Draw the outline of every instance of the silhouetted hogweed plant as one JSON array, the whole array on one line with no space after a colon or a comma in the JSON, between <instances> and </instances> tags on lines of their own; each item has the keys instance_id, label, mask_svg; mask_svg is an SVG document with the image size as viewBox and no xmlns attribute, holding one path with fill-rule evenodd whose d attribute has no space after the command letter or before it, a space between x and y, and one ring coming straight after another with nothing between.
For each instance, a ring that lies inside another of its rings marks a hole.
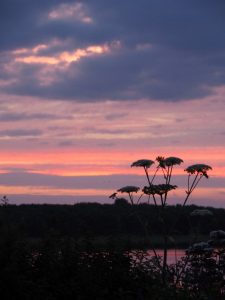
<instances>
[{"instance_id":1,"label":"silhouetted hogweed plant","mask_svg":"<svg viewBox=\"0 0 225 300\"><path fill-rule=\"evenodd\" d=\"M143 168L146 179L148 184L142 188L135 186L128 185L120 188L109 197L113 199L119 199L120 194L127 194L128 200L132 206L139 205L142 199L148 198L148 203L154 205L158 215L158 220L162 225L163 247L163 257L159 257L156 250L151 246L159 269L162 276L162 282L167 285L171 278L171 266L169 266L167 262L168 250L168 241L171 240L175 225L177 224L179 217L171 224L166 223L166 208L168 204L168 196L170 192L177 189L177 185L172 184L172 176L175 167L179 166L184 162L181 158L170 156L172 157L166 157L158 156L155 161L147 159L141 159L136 161L131 164L131 167L136 167ZM204 164L195 164L188 167L184 170L187 174L187 186L185 192L184 199L182 203L182 208L186 205L188 200L200 182L203 178L209 179L208 171L213 170L211 166ZM195 250L206 249L208 253L212 254L211 249L212 247L208 243L195 245L189 250L188 255L182 264L174 267L175 271L172 282L175 282L179 283L180 279L183 275L183 272L190 266L188 258L193 254ZM140 216L137 216L145 231L147 237L151 242L151 233ZM206 214L210 215L210 211L203 210L201 211L192 212L193 216L199 214L203 215ZM159 184L159 179L163 181ZM155 166L154 170L151 169ZM150 168L152 172L150 174Z\"/></svg>"}]
</instances>

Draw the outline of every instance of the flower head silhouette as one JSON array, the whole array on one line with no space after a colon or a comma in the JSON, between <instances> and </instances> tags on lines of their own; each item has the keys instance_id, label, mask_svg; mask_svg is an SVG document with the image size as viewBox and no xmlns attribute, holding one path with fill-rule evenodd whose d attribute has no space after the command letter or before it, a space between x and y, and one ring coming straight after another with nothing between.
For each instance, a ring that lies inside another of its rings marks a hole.
<instances>
[{"instance_id":1,"label":"flower head silhouette","mask_svg":"<svg viewBox=\"0 0 225 300\"><path fill-rule=\"evenodd\" d=\"M212 170L212 167L208 165L204 164L195 164L193 165L192 165L185 169L186 172L190 174L195 174L197 173L202 175L206 177L207 179L208 177L207 171L210 170Z\"/></svg>"},{"instance_id":2,"label":"flower head silhouette","mask_svg":"<svg viewBox=\"0 0 225 300\"><path fill-rule=\"evenodd\" d=\"M132 167L142 167L149 168L153 163L154 165L154 161L146 159L141 159L139 160L138 160L132 163L131 166Z\"/></svg>"},{"instance_id":3,"label":"flower head silhouette","mask_svg":"<svg viewBox=\"0 0 225 300\"><path fill-rule=\"evenodd\" d=\"M146 186L143 188L143 192L148 195L162 195L169 192L170 191L177 188L177 186L176 185L164 184L160 184L156 185Z\"/></svg>"},{"instance_id":4,"label":"flower head silhouette","mask_svg":"<svg viewBox=\"0 0 225 300\"><path fill-rule=\"evenodd\" d=\"M183 161L183 160L177 157L168 157L166 158L159 156L155 159L159 162L159 166L163 168L176 165L180 165Z\"/></svg>"},{"instance_id":5,"label":"flower head silhouette","mask_svg":"<svg viewBox=\"0 0 225 300\"><path fill-rule=\"evenodd\" d=\"M114 199L116 198L117 194L116 192L112 194L109 196L109 198Z\"/></svg>"},{"instance_id":6,"label":"flower head silhouette","mask_svg":"<svg viewBox=\"0 0 225 300\"><path fill-rule=\"evenodd\" d=\"M133 192L137 193L140 189L139 187L133 186L126 186L124 187L123 187L117 190L117 192L126 193L133 193Z\"/></svg>"}]
</instances>

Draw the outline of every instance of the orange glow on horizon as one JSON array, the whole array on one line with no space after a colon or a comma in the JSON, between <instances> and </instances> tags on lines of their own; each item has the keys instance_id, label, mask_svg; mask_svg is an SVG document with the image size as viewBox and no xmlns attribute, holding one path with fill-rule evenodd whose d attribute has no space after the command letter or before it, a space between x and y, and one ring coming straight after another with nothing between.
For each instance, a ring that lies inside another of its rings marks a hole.
<instances>
[{"instance_id":1,"label":"orange glow on horizon","mask_svg":"<svg viewBox=\"0 0 225 300\"><path fill-rule=\"evenodd\" d=\"M146 158L150 159L158 154L156 149L151 149L154 155L148 155L149 151L131 151L130 149L116 150L111 149L107 150L99 149L93 149L89 151L86 149L70 149L64 150L56 149L55 151L51 150L46 151L35 150L28 152L23 151L11 152L1 151L0 155L1 159L0 163L2 168L1 172L10 172L10 167L14 173L14 168L18 168L18 172L23 172L44 174L47 175L72 176L94 176L119 174L125 176L134 174L143 176L143 181L145 176L142 168L130 168L131 163L139 159ZM191 164L200 163L205 163L212 166L213 170L208 173L210 178L218 177L225 178L224 147L217 148L207 147L203 152L200 148L192 149L187 149L177 148L172 151L168 148L163 148L159 154L165 153L169 156L178 156L186 161L179 166L174 167L174 175L185 175L184 169ZM86 189L72 188L67 189L59 187L37 186L13 186L13 182L10 186L0 186L0 190L1 194L14 195L65 196L105 196L107 201L109 195L116 191L105 186L101 189L88 189L88 181ZM225 193L225 187L201 187L201 183L194 193L190 200L194 202L205 198L212 199L212 206L215 198L219 201L223 201L223 196ZM179 188L169 194L172 203L182 201L185 194L184 188ZM154 172L154 167L149 169L150 175Z\"/></svg>"},{"instance_id":2,"label":"orange glow on horizon","mask_svg":"<svg viewBox=\"0 0 225 300\"><path fill-rule=\"evenodd\" d=\"M119 174L143 174L143 168L129 168L132 162L138 159L149 158L147 150L140 152L141 154L127 150L94 150L90 151L82 149L78 150L69 150L61 151L57 150L24 152L26 151L16 152L1 152L0 155L1 159L0 163L2 167L1 173L8 168L23 168L29 172L36 173L56 175L67 176L87 176ZM186 150L180 149L173 152L178 154L178 156L184 159L184 163L179 166L174 167L174 175L181 175L185 174L184 169L191 164L200 163L205 163L212 166L213 170L209 172L209 176L225 177L224 148L218 149L207 148L203 151L199 149ZM167 153L167 156L175 155L165 149L164 153ZM154 171L154 166L148 170L150 174Z\"/></svg>"},{"instance_id":3,"label":"orange glow on horizon","mask_svg":"<svg viewBox=\"0 0 225 300\"><path fill-rule=\"evenodd\" d=\"M44 195L53 196L105 196L107 197L115 191L111 189L66 189L56 188L29 186L6 186L2 185L4 186L0 186L0 193L4 195L4 194L11 195L11 194L18 195L22 195L26 194L31 195L35 195L46 196Z\"/></svg>"}]
</instances>

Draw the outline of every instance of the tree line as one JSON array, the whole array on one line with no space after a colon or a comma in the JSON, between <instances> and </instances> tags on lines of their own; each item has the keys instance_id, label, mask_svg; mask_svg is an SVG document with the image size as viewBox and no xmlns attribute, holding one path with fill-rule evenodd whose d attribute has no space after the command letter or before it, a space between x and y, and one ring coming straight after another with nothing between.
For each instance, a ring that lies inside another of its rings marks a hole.
<instances>
[{"instance_id":1,"label":"tree line","mask_svg":"<svg viewBox=\"0 0 225 300\"><path fill-rule=\"evenodd\" d=\"M53 233L59 237L69 236L77 239L85 237L106 237L131 236L144 237L145 235L143 228L137 216L141 217L143 221L152 235L159 235L161 232L161 224L154 206L146 204L141 204L132 206L123 199L121 199L113 204L85 203L80 203L73 205L8 205L0 207L0 228L7 226L14 227L17 232L22 234L28 238L41 238ZM166 223L170 224L180 214L174 230L174 235L187 235L194 234L207 235L211 230L220 229L225 230L225 210L221 208L207 208L212 212L212 216L191 216L192 211L202 208L194 205L183 207L177 205L175 206L167 206L165 212L164 218Z\"/></svg>"}]
</instances>

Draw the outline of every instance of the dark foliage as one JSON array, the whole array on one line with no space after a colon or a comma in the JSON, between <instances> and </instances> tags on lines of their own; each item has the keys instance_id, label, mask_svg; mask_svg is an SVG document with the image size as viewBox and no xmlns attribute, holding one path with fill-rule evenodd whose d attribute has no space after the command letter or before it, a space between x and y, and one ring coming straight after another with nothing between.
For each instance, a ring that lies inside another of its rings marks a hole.
<instances>
[{"instance_id":1,"label":"dark foliage","mask_svg":"<svg viewBox=\"0 0 225 300\"><path fill-rule=\"evenodd\" d=\"M170 265L166 271L166 275L163 279L161 268L154 257L148 257L145 251L128 252L126 247L122 249L116 238L120 232L127 233L143 234L143 230L136 220L136 212L153 227L156 234L160 229L153 206L141 205L133 209L128 203L122 202L114 205L86 204L79 204L72 206L40 205L4 206L0 208L0 292L2 300L56 300L60 299L95 300L142 300L153 299L158 300L175 299L179 300L212 299L224 299L224 290L225 262L222 254L219 260L212 256L207 256L203 253L196 255L192 254L176 265ZM211 209L214 214L214 218L206 223L203 219L192 225L204 233L206 229L222 227L224 219L224 210ZM188 232L190 222L189 215L196 207L190 206L182 209L182 220L178 221L176 231L183 233ZM105 235L109 236L105 250L98 250L92 242L92 237L99 235ZM170 206L166 211L165 219L168 223L182 208ZM79 243L82 237L83 242Z\"/></svg>"},{"instance_id":2,"label":"dark foliage","mask_svg":"<svg viewBox=\"0 0 225 300\"><path fill-rule=\"evenodd\" d=\"M84 300L88 299L104 300L119 299L123 300L150 299L162 300L171 299L187 299L191 300L198 299L224 299L223 293L225 286L223 277L225 274L224 261L217 262L212 258L208 258L203 255L190 257L188 263L184 260L175 266L171 265L168 269L166 282L162 282L162 273L154 257L150 258L142 251L132 253L112 248L106 252L102 251L96 252L89 241L87 241L86 250L80 248L78 244L71 238L58 239L53 236L40 240L34 244L26 242L13 233L14 229L8 228L7 235L2 234L0 241L0 287L1 299L8 300L24 299L29 300L47 300L75 299Z\"/></svg>"}]
</instances>

